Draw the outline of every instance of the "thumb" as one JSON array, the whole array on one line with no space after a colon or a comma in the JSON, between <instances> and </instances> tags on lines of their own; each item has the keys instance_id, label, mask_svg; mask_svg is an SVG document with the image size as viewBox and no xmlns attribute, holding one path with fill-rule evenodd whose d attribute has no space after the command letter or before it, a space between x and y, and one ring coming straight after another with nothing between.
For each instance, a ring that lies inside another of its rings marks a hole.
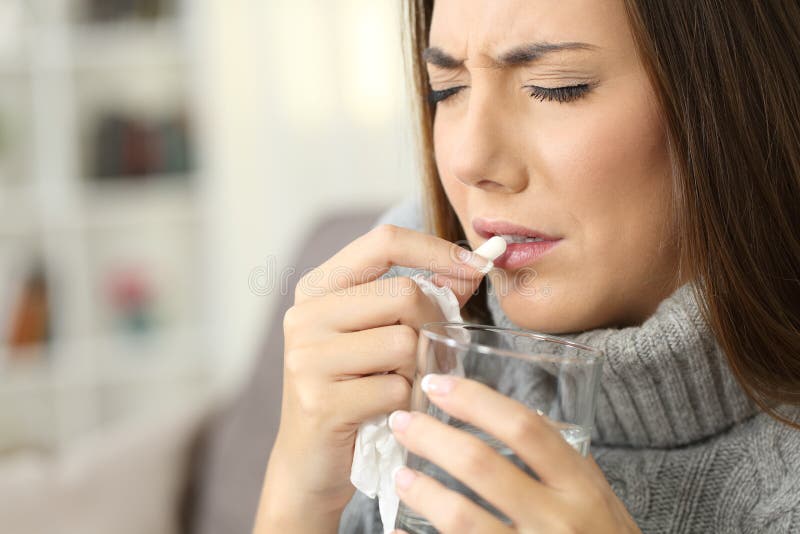
<instances>
[{"instance_id":1,"label":"thumb","mask_svg":"<svg viewBox=\"0 0 800 534\"><path fill-rule=\"evenodd\" d=\"M436 273L430 279L431 282L440 287L446 287L450 288L458 301L459 308L463 308L466 303L473 297L485 275L481 273L475 276L466 278L449 276Z\"/></svg>"},{"instance_id":2,"label":"thumb","mask_svg":"<svg viewBox=\"0 0 800 534\"><path fill-rule=\"evenodd\" d=\"M493 267L493 261L503 254L506 251L507 243L503 237L497 236L492 236L475 250L473 253L489 260L489 264L485 270L477 272L473 271L470 276L462 277L453 277L443 273L438 273L430 278L433 283L442 287L448 287L452 290L458 301L461 309L466 303L475 293L484 277Z\"/></svg>"}]
</instances>

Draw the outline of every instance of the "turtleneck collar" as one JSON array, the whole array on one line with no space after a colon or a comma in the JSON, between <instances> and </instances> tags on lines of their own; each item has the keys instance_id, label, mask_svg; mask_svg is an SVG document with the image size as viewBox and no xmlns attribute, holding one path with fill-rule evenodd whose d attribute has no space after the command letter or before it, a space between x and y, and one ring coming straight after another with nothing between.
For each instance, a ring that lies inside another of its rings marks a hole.
<instances>
[{"instance_id":1,"label":"turtleneck collar","mask_svg":"<svg viewBox=\"0 0 800 534\"><path fill-rule=\"evenodd\" d=\"M602 349L605 355L592 442L598 445L645 448L669 448L687 445L715 435L758 412L757 406L745 394L732 375L723 354L702 315L689 282L674 291L641 326L598 329L558 336ZM490 284L488 295L488 306L496 326L518 328L504 313Z\"/></svg>"}]
</instances>

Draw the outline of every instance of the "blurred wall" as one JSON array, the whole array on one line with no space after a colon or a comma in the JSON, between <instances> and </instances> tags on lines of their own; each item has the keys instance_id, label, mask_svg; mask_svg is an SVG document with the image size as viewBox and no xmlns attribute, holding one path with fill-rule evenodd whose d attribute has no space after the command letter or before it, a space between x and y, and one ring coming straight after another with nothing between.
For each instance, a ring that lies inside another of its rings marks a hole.
<instances>
[{"instance_id":1,"label":"blurred wall","mask_svg":"<svg viewBox=\"0 0 800 534\"><path fill-rule=\"evenodd\" d=\"M208 199L211 264L209 308L220 328L218 368L230 385L240 381L271 316L269 310L276 294L255 295L247 283L252 270L273 261L279 270L287 268L307 230L324 211L390 204L417 187L400 43L399 3L383 0L221 0L196 3L195 25L202 61L197 85L201 88L206 154L202 154L207 174L205 193Z\"/></svg>"}]
</instances>

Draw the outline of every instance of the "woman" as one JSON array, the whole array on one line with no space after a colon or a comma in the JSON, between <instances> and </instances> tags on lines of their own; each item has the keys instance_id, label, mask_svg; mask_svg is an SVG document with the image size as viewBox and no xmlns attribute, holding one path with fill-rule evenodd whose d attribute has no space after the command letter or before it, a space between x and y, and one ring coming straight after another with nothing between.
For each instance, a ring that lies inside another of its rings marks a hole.
<instances>
[{"instance_id":1,"label":"woman","mask_svg":"<svg viewBox=\"0 0 800 534\"><path fill-rule=\"evenodd\" d=\"M411 212L389 213L378 227L351 243L298 285L295 305L285 316L286 349L282 421L267 473L255 532L380 532L375 503L354 492L348 480L355 433L361 420L397 410L392 425L399 442L459 477L513 520L512 528L421 474L400 470L396 479L399 497L444 532L800 532L800 240L800 55L800 8L795 1L629 0L433 0L407 3L426 183L425 224ZM533 480L469 435L438 425L425 415L406 413L418 326L443 317L399 269L391 265L434 270L455 290L468 319L559 334L603 348L607 355L590 458L582 458L530 411L470 380L440 381L429 397L448 412L467 419L508 443L542 478ZM546 242L503 257L484 281L479 258L459 255L459 242L474 250L492 233L540 235ZM536 278L492 292L502 282L517 281L523 269L535 270Z\"/></svg>"}]
</instances>

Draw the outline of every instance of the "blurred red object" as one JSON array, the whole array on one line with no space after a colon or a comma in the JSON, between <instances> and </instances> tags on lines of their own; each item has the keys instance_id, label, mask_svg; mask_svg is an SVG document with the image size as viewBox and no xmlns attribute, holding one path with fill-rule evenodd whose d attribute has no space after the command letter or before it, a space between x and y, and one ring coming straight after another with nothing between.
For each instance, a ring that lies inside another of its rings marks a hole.
<instances>
[{"instance_id":1,"label":"blurred red object","mask_svg":"<svg viewBox=\"0 0 800 534\"><path fill-rule=\"evenodd\" d=\"M137 268L131 268L114 272L110 277L110 295L115 308L121 311L127 311L140 308L147 305L152 300L152 294L151 285L148 281L146 276L142 270Z\"/></svg>"},{"instance_id":2,"label":"blurred red object","mask_svg":"<svg viewBox=\"0 0 800 534\"><path fill-rule=\"evenodd\" d=\"M49 337L49 304L46 278L41 270L34 270L26 280L16 304L12 311L8 343L11 347L17 348L47 342Z\"/></svg>"},{"instance_id":3,"label":"blurred red object","mask_svg":"<svg viewBox=\"0 0 800 534\"><path fill-rule=\"evenodd\" d=\"M153 307L155 292L145 269L130 267L113 272L109 278L109 293L114 310L125 330L133 332L146 332L154 326Z\"/></svg>"}]
</instances>

